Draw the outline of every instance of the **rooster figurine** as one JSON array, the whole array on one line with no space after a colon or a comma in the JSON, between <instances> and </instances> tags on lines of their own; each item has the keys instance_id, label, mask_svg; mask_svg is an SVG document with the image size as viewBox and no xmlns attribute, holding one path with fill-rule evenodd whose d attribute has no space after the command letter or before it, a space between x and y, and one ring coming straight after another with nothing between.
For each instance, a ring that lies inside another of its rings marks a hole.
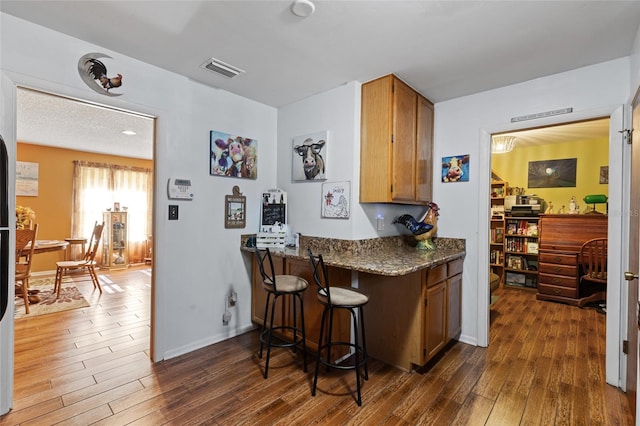
<instances>
[{"instance_id":1,"label":"rooster figurine","mask_svg":"<svg viewBox=\"0 0 640 426\"><path fill-rule=\"evenodd\" d=\"M105 65L100 61L96 59L89 59L84 63L87 68L87 72L94 78L92 79L99 81L103 88L107 91L112 88L116 87L120 87L122 84L122 75L118 74L114 77L109 78L107 75L107 70Z\"/></svg>"},{"instance_id":2,"label":"rooster figurine","mask_svg":"<svg viewBox=\"0 0 640 426\"><path fill-rule=\"evenodd\" d=\"M435 250L435 245L432 240L437 231L437 219L439 215L439 210L438 205L434 202L430 202L427 204L428 208L425 214L418 220L407 214L402 215L394 220L392 223L398 223L404 225L413 234L414 238L417 242L416 248L424 250Z\"/></svg>"}]
</instances>

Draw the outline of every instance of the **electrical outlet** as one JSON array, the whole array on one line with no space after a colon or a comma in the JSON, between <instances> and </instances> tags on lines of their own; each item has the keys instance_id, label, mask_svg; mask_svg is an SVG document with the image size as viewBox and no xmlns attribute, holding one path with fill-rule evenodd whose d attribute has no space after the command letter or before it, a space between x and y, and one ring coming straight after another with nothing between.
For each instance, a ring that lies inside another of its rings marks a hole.
<instances>
[{"instance_id":1,"label":"electrical outlet","mask_svg":"<svg viewBox=\"0 0 640 426\"><path fill-rule=\"evenodd\" d=\"M228 303L230 307L232 307L236 305L237 301L237 294L236 292L232 292L229 296L228 299Z\"/></svg>"},{"instance_id":2,"label":"electrical outlet","mask_svg":"<svg viewBox=\"0 0 640 426\"><path fill-rule=\"evenodd\" d=\"M223 315L222 321L223 319L223 325L228 325L231 319L231 312L227 311L225 311Z\"/></svg>"},{"instance_id":3,"label":"electrical outlet","mask_svg":"<svg viewBox=\"0 0 640 426\"><path fill-rule=\"evenodd\" d=\"M171 220L178 220L179 206L177 205L169 205L168 215L168 219Z\"/></svg>"}]
</instances>

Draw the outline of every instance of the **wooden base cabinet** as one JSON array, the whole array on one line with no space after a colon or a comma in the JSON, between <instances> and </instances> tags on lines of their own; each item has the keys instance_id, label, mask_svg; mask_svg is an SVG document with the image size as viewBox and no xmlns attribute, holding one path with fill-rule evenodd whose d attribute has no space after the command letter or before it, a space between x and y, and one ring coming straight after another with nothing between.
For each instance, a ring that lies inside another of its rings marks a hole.
<instances>
[{"instance_id":1,"label":"wooden base cabinet","mask_svg":"<svg viewBox=\"0 0 640 426\"><path fill-rule=\"evenodd\" d=\"M365 328L367 335L367 349L371 356L405 371L410 371L416 366L423 366L443 349L449 341L459 338L461 323L462 259L456 259L445 264L406 275L394 277L363 273L359 273L359 286L369 297L369 302L365 307Z\"/></svg>"}]
</instances>

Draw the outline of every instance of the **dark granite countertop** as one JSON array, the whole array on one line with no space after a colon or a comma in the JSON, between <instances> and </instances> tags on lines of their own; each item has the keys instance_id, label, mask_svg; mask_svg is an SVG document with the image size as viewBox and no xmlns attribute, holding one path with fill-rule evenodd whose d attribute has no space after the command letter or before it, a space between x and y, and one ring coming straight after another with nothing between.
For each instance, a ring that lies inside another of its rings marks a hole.
<instances>
[{"instance_id":1,"label":"dark granite countertop","mask_svg":"<svg viewBox=\"0 0 640 426\"><path fill-rule=\"evenodd\" d=\"M412 240L401 237L388 237L364 240L344 240L301 236L299 248L288 247L271 249L273 256L302 260L308 260L307 247L311 248L314 254L322 254L325 262L329 266L353 270L380 275L395 276L405 275L423 269L433 267L465 256L465 241L461 239L443 238L434 238L436 249L432 251L419 250L411 245ZM243 235L241 247L241 251L254 252L254 248L246 247L246 242L250 235Z\"/></svg>"}]
</instances>

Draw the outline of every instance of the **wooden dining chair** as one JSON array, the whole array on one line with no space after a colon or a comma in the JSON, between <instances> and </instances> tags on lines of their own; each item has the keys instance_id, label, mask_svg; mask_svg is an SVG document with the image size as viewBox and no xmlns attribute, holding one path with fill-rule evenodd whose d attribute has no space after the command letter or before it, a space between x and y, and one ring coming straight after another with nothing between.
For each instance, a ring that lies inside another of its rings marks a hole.
<instances>
[{"instance_id":1,"label":"wooden dining chair","mask_svg":"<svg viewBox=\"0 0 640 426\"><path fill-rule=\"evenodd\" d=\"M104 227L104 221L100 225L96 220L92 234L87 247L87 250L84 254L82 259L73 261L62 261L56 262L57 269L55 278L54 291L57 291L57 298L60 297L63 276L71 270L79 270L83 273L88 273L95 289L96 287L102 294L102 289L98 280L95 270L96 263L95 258L99 245Z\"/></svg>"},{"instance_id":2,"label":"wooden dining chair","mask_svg":"<svg viewBox=\"0 0 640 426\"><path fill-rule=\"evenodd\" d=\"M20 288L25 308L25 313L29 315L29 288L28 284L31 273L31 266L34 253L35 245L37 234L38 225L36 224L30 228L20 229L16 229L16 248L15 279L16 283L20 282Z\"/></svg>"},{"instance_id":3,"label":"wooden dining chair","mask_svg":"<svg viewBox=\"0 0 640 426\"><path fill-rule=\"evenodd\" d=\"M578 257L578 261L580 269L579 294L584 294L589 293L589 295L582 297L578 300L578 306L583 308L588 302L606 301L607 279L607 259L608 239L606 237L592 239L582 244ZM593 293L593 287L597 289Z\"/></svg>"}]
</instances>

